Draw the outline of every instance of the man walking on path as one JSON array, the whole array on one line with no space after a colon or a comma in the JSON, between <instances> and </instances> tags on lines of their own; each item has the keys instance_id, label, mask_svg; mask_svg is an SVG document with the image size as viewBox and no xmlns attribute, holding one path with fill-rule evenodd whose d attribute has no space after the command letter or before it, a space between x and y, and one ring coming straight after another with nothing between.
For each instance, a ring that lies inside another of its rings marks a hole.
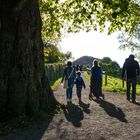
<instances>
[{"instance_id":1,"label":"man walking on path","mask_svg":"<svg viewBox=\"0 0 140 140\"><path fill-rule=\"evenodd\" d=\"M130 101L130 90L132 84L132 102L134 103L136 100L136 88L137 80L137 76L139 76L140 70L138 62L135 60L134 59L134 55L131 54L125 61L123 65L122 72L122 80L124 77L126 71L126 81L127 93L126 91L127 100Z\"/></svg>"}]
</instances>

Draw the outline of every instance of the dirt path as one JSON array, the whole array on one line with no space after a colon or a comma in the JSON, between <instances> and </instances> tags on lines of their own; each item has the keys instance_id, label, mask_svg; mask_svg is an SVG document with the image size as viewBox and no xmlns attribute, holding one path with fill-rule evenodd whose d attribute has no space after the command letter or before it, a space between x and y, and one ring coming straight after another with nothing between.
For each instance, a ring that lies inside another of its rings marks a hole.
<instances>
[{"instance_id":1,"label":"dirt path","mask_svg":"<svg viewBox=\"0 0 140 140\"><path fill-rule=\"evenodd\" d=\"M0 140L140 140L140 103L135 104L126 101L125 95L121 95L116 93L105 93L105 100L95 101L89 101L88 97L89 91L89 87L87 81L86 83L87 87L85 91L83 88L82 97L83 103L79 105L74 88L73 96L73 100L71 105L66 106L66 108L47 122L45 122L34 128L17 134L12 134L6 137L0 138ZM66 100L65 91L60 84L59 90L54 94L59 102L66 105ZM137 97L137 100L140 102L140 97Z\"/></svg>"}]
</instances>

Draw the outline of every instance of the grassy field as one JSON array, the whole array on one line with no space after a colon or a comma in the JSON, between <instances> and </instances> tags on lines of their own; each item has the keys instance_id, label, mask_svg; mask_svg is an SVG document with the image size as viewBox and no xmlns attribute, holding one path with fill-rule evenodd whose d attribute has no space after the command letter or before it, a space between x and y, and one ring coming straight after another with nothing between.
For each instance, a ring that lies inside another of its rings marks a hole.
<instances>
[{"instance_id":1,"label":"grassy field","mask_svg":"<svg viewBox=\"0 0 140 140\"><path fill-rule=\"evenodd\" d=\"M107 85L105 85L105 75L103 75L103 91L113 92L124 93L126 92L126 81L124 85L125 85L123 89L122 83L122 80L121 79L110 76L107 77ZM89 82L90 78L90 77L88 73L86 72L84 72L85 77ZM137 95L140 95L140 85L137 85Z\"/></svg>"}]
</instances>

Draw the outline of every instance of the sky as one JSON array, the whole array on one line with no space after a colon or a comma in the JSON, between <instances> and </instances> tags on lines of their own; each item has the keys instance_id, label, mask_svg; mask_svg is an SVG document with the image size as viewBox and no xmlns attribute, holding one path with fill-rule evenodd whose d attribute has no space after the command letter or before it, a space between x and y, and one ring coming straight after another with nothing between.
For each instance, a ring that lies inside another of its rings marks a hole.
<instances>
[{"instance_id":1,"label":"sky","mask_svg":"<svg viewBox=\"0 0 140 140\"><path fill-rule=\"evenodd\" d=\"M73 34L73 33L67 35L66 37L62 38L62 40L59 45L62 52L66 52L68 51L72 52L72 56L74 57L74 60L82 56L91 56L93 57L102 59L104 57L109 57L114 61L118 62L118 64L122 67L123 64L125 60L131 53L129 50L120 50L119 48L120 44L117 38L118 34L119 33L114 33L110 35L107 35L107 33L102 33L94 31L89 32L87 33L83 31L83 32Z\"/></svg>"}]
</instances>

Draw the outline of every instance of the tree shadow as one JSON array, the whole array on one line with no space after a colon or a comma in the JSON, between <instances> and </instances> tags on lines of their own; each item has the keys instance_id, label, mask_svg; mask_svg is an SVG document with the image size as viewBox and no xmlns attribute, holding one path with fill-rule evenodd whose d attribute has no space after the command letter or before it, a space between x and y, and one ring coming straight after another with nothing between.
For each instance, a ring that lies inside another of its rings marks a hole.
<instances>
[{"instance_id":1,"label":"tree shadow","mask_svg":"<svg viewBox=\"0 0 140 140\"><path fill-rule=\"evenodd\" d=\"M71 122L75 127L81 127L82 123L81 125L81 120L83 120L84 116L82 109L77 105L76 105L72 103L69 104L65 107L63 111L64 111L65 116L67 120Z\"/></svg>"},{"instance_id":2,"label":"tree shadow","mask_svg":"<svg viewBox=\"0 0 140 140\"><path fill-rule=\"evenodd\" d=\"M16 127L19 127L19 130L15 132L13 127L13 131L14 131L13 133L9 133L4 135L0 135L0 140L41 140L44 134L47 130L54 116L54 114L49 114L44 121L36 123L31 125L31 127L27 128L29 127L25 128L27 127L23 128L20 128L20 125Z\"/></svg>"},{"instance_id":3,"label":"tree shadow","mask_svg":"<svg viewBox=\"0 0 140 140\"><path fill-rule=\"evenodd\" d=\"M119 121L123 122L128 123L128 122L125 117L125 115L121 108L117 107L113 104L107 101L103 100L99 99L101 100L95 100L95 102L97 102L100 106L101 107L104 109L109 116L117 118Z\"/></svg>"},{"instance_id":4,"label":"tree shadow","mask_svg":"<svg viewBox=\"0 0 140 140\"><path fill-rule=\"evenodd\" d=\"M89 103L87 104L82 101L79 103L80 107L82 107L83 111L88 114L90 113L90 108L89 110L90 104Z\"/></svg>"}]
</instances>

